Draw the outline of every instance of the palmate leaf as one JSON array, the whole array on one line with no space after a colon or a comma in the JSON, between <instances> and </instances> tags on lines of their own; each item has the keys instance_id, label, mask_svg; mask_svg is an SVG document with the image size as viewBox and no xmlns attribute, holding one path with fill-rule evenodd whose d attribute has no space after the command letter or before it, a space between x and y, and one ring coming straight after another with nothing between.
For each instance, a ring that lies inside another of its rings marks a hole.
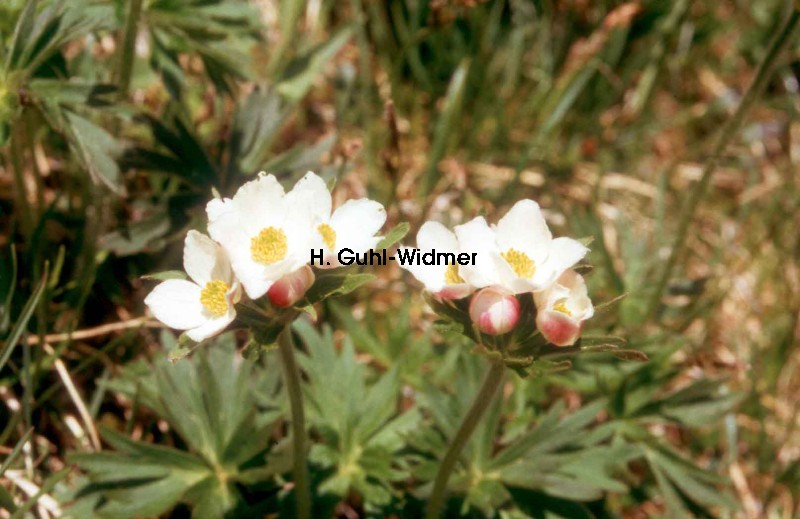
<instances>
[{"instance_id":1,"label":"palmate leaf","mask_svg":"<svg viewBox=\"0 0 800 519\"><path fill-rule=\"evenodd\" d=\"M613 428L593 426L597 415L607 405L605 400L598 400L571 414L565 414L565 406L560 402L551 407L529 430L505 438L502 434L502 403L499 398L490 407L465 449L449 484L451 491L463 497L462 513L474 507L488 514L511 502L519 489L542 493L554 500L589 501L600 498L607 492L627 492L627 486L617 476L631 459L642 456L640 452L623 442L611 443ZM425 430L412 435L411 445L427 455L419 457L419 464L415 473L424 480L432 478L438 466L438 458L452 437L480 382L484 362L473 357L462 357L453 386L458 389L453 397L438 388L429 387L419 396L423 411L427 412L440 432L438 438ZM417 492L424 497L431 487L426 483ZM502 437L499 446L496 439Z\"/></svg>"},{"instance_id":2,"label":"palmate leaf","mask_svg":"<svg viewBox=\"0 0 800 519\"><path fill-rule=\"evenodd\" d=\"M280 96L272 89L261 87L254 90L238 104L231 131L229 169L234 172L245 174L250 174L267 169L263 167L268 156L271 145L277 136L279 130L288 117L290 111L284 104Z\"/></svg>"},{"instance_id":3,"label":"palmate leaf","mask_svg":"<svg viewBox=\"0 0 800 519\"><path fill-rule=\"evenodd\" d=\"M96 511L102 516L113 517L132 517L159 514L169 510L184 499L185 494L194 486L208 478L214 478L213 469L200 458L173 448L134 441L119 433L108 429L102 429L103 437L116 451L110 452L74 454L69 457L70 461L79 464L82 469L88 472L94 482L83 489L83 495L100 492L109 500Z\"/></svg>"},{"instance_id":4,"label":"palmate leaf","mask_svg":"<svg viewBox=\"0 0 800 519\"><path fill-rule=\"evenodd\" d=\"M177 57L182 54L194 54L202 60L207 74L218 90L232 94L235 80L250 78L250 58L247 48L256 42L260 30L259 16L253 5L243 0L210 0L206 1L184 0L157 0L147 4L143 14L144 23L150 33L153 44L152 48L151 65L163 75L168 90L176 100L180 99L186 79Z\"/></svg>"},{"instance_id":5,"label":"palmate leaf","mask_svg":"<svg viewBox=\"0 0 800 519\"><path fill-rule=\"evenodd\" d=\"M104 431L104 438L115 450L99 453L74 455L71 459L90 475L91 483L82 490L82 496L87 498L100 494L104 499L97 513L111 517L136 517L165 513L180 502L193 506L195 515L202 517L220 517L233 510L247 507L236 484L267 484L278 474L289 469L284 455L276 466L267 455L270 432L281 413L281 408L275 405L278 375L248 362L242 363L236 357L234 340L221 336L213 347L198 350L192 357L173 364L160 355L152 366L139 362L126 367L121 377L110 383L111 388L131 397L152 410L180 436L187 449L183 450L134 441L115 431ZM163 331L162 341L171 351L178 347L168 331Z\"/></svg>"},{"instance_id":6,"label":"palmate leaf","mask_svg":"<svg viewBox=\"0 0 800 519\"><path fill-rule=\"evenodd\" d=\"M712 472L702 469L684 458L670 448L664 445L648 445L645 449L645 457L654 476L662 497L667 507L668 512L680 516L688 516L690 510L699 508L706 515L710 517L716 516L711 509L720 508L731 510L738 510L738 503L729 495L719 489L726 481Z\"/></svg>"},{"instance_id":7,"label":"palmate leaf","mask_svg":"<svg viewBox=\"0 0 800 519\"><path fill-rule=\"evenodd\" d=\"M16 73L17 78L28 77L34 73L36 69L68 42L97 30L106 30L114 28L115 17L111 6L85 0L63 1L55 1L44 7L41 12L36 13L36 0L29 0L18 20L10 50L6 56L5 67L6 74Z\"/></svg>"},{"instance_id":8,"label":"palmate leaf","mask_svg":"<svg viewBox=\"0 0 800 519\"><path fill-rule=\"evenodd\" d=\"M209 157L204 144L192 126L179 115L167 116L161 119L147 114L139 119L149 126L153 142L158 143L156 147L137 146L127 150L121 160L122 168L134 168L173 174L196 186L207 189L217 184L219 176L218 167Z\"/></svg>"},{"instance_id":9,"label":"palmate leaf","mask_svg":"<svg viewBox=\"0 0 800 519\"><path fill-rule=\"evenodd\" d=\"M320 334L303 320L298 320L294 325L308 351L308 355L300 355L298 359L310 382L306 388L309 420L320 433L324 441L311 449L310 460L334 472L320 484L320 491L344 497L351 491L359 492L369 508L388 503L393 493L390 482L400 480L408 476L404 460L399 453L404 445L403 437L418 425L419 415L415 408L399 413L395 402L400 382L397 370L391 370L381 375L372 383L367 383L367 368L357 362L352 342L346 339L341 352L337 353L329 328Z\"/></svg>"}]
</instances>

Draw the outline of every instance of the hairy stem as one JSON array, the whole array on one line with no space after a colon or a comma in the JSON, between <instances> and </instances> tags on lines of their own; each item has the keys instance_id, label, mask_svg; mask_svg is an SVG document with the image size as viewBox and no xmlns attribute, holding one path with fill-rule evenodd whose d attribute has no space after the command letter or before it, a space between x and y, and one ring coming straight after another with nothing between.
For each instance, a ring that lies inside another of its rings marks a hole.
<instances>
[{"instance_id":1,"label":"hairy stem","mask_svg":"<svg viewBox=\"0 0 800 519\"><path fill-rule=\"evenodd\" d=\"M685 248L687 233L699 203L704 197L722 154L740 127L748 111L759 97L768 83L778 57L791 40L800 22L800 8L792 6L791 12L771 42L764 58L759 65L753 80L733 115L723 126L710 157L705 164L700 180L690 192L678 224L678 229L667 260L656 283L647 307L647 320L651 320L656 316L661 297L679 257Z\"/></svg>"},{"instance_id":2,"label":"hairy stem","mask_svg":"<svg viewBox=\"0 0 800 519\"><path fill-rule=\"evenodd\" d=\"M278 348L283 366L286 386L289 396L291 413L293 448L293 472L296 502L296 518L301 519L310 519L311 513L311 505L306 458L306 431L300 371L296 361L293 342L291 334L291 326L289 323L278 336Z\"/></svg>"},{"instance_id":3,"label":"hairy stem","mask_svg":"<svg viewBox=\"0 0 800 519\"><path fill-rule=\"evenodd\" d=\"M427 505L426 514L426 519L438 519L444 500L447 483L460 456L463 449L491 403L501 386L506 366L500 361L493 361L483 384L464 418L443 459L436 477L431 495Z\"/></svg>"}]
</instances>

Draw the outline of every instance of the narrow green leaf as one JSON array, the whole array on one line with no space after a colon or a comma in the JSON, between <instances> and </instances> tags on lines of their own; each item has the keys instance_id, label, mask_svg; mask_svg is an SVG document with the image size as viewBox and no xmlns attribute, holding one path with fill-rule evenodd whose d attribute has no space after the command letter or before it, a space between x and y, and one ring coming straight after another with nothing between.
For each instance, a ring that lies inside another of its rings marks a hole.
<instances>
[{"instance_id":1,"label":"narrow green leaf","mask_svg":"<svg viewBox=\"0 0 800 519\"><path fill-rule=\"evenodd\" d=\"M470 66L470 60L465 58L459 65L452 77L445 96L444 106L438 118L433 135L427 170L420 183L420 193L425 196L433 189L436 180L440 178L438 171L438 164L443 159L447 149L447 145L455 131L462 109L464 93L467 82L467 77Z\"/></svg>"},{"instance_id":2,"label":"narrow green leaf","mask_svg":"<svg viewBox=\"0 0 800 519\"><path fill-rule=\"evenodd\" d=\"M66 477L72 470L72 467L67 467L53 474L46 479L36 494L29 499L12 514L11 519L20 519L26 517L26 514L37 504L39 499L44 495L50 493L60 481Z\"/></svg>"},{"instance_id":3,"label":"narrow green leaf","mask_svg":"<svg viewBox=\"0 0 800 519\"><path fill-rule=\"evenodd\" d=\"M375 248L375 250L381 250L389 248L404 238L410 230L410 225L406 222L402 222L393 227L379 242Z\"/></svg>"},{"instance_id":4,"label":"narrow green leaf","mask_svg":"<svg viewBox=\"0 0 800 519\"><path fill-rule=\"evenodd\" d=\"M29 440L33 432L33 428L31 428L22 436L15 446L11 452L4 461L0 467L0 477L2 477L6 471L10 466L19 454L24 446Z\"/></svg>"},{"instance_id":5,"label":"narrow green leaf","mask_svg":"<svg viewBox=\"0 0 800 519\"><path fill-rule=\"evenodd\" d=\"M314 49L304 57L288 65L289 75L277 85L277 91L291 102L298 102L303 98L311 87L314 80L322 71L323 67L329 63L334 56L349 40L354 30L348 27L331 37L321 46Z\"/></svg>"},{"instance_id":6,"label":"narrow green leaf","mask_svg":"<svg viewBox=\"0 0 800 519\"><path fill-rule=\"evenodd\" d=\"M11 71L15 66L23 48L27 47L27 42L31 34L33 28L36 2L35 0L28 0L25 5L17 21L14 32L9 53L7 54L5 66L6 72Z\"/></svg>"},{"instance_id":7,"label":"narrow green leaf","mask_svg":"<svg viewBox=\"0 0 800 519\"><path fill-rule=\"evenodd\" d=\"M150 274L148 274L141 276L141 279L162 281L174 279L183 280L189 279L187 275L184 271L180 270L171 270Z\"/></svg>"},{"instance_id":8,"label":"narrow green leaf","mask_svg":"<svg viewBox=\"0 0 800 519\"><path fill-rule=\"evenodd\" d=\"M0 370L2 370L26 328L29 321L47 285L49 266L45 264L44 272L41 279L34 292L28 300L10 333L4 344L0 353Z\"/></svg>"}]
</instances>

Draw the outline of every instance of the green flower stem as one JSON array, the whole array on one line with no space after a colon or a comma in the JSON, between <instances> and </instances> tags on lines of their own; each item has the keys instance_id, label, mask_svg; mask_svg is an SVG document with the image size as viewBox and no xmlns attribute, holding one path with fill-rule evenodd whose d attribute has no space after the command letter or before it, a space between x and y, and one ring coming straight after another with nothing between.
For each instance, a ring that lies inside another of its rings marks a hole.
<instances>
[{"instance_id":1,"label":"green flower stem","mask_svg":"<svg viewBox=\"0 0 800 519\"><path fill-rule=\"evenodd\" d=\"M294 486L296 502L296 518L301 519L311 519L311 504L306 456L306 431L300 371L296 360L291 332L291 325L287 324L278 337L278 348L283 366L286 386L289 394L292 426L293 452L293 466Z\"/></svg>"},{"instance_id":2,"label":"green flower stem","mask_svg":"<svg viewBox=\"0 0 800 519\"><path fill-rule=\"evenodd\" d=\"M796 3L791 7L791 12L775 36L757 70L753 80L733 115L724 125L708 160L705 164L700 180L690 192L678 224L678 229L667 260L656 283L647 307L647 320L653 319L657 312L661 297L679 257L685 248L687 233L699 203L705 195L720 158L730 141L739 129L747 113L766 87L779 56L792 39L800 22L800 8Z\"/></svg>"},{"instance_id":3,"label":"green flower stem","mask_svg":"<svg viewBox=\"0 0 800 519\"><path fill-rule=\"evenodd\" d=\"M505 371L505 366L502 361L493 361L485 380L463 420L455 436L452 440L438 471L430 498L427 505L426 514L426 519L438 519L444 500L447 483L463 449L502 385Z\"/></svg>"}]
</instances>

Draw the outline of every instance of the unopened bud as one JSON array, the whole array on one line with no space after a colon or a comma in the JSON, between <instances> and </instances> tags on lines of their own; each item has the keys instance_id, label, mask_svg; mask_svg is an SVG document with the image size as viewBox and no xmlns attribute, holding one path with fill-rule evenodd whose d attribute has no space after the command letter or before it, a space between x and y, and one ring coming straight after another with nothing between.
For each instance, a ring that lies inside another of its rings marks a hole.
<instances>
[{"instance_id":1,"label":"unopened bud","mask_svg":"<svg viewBox=\"0 0 800 519\"><path fill-rule=\"evenodd\" d=\"M481 290L473 296L469 308L470 317L481 332L490 335L501 335L513 330L519 320L520 310L519 302L513 294L498 288L489 287Z\"/></svg>"},{"instance_id":2,"label":"unopened bud","mask_svg":"<svg viewBox=\"0 0 800 519\"><path fill-rule=\"evenodd\" d=\"M313 285L315 278L313 271L307 264L299 269L291 273L284 276L272 285L268 291L267 295L273 304L279 307L285 308L293 305L303 297L308 289Z\"/></svg>"}]
</instances>

